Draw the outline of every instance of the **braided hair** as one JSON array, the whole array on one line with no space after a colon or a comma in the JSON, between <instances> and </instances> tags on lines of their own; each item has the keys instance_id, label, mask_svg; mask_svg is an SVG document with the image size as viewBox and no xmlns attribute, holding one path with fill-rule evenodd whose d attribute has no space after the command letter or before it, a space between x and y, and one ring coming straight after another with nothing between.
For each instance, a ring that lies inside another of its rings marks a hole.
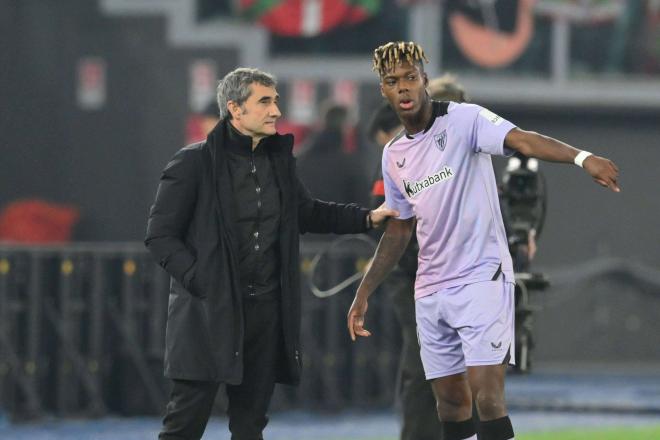
<instances>
[{"instance_id":1,"label":"braided hair","mask_svg":"<svg viewBox=\"0 0 660 440\"><path fill-rule=\"evenodd\" d=\"M390 42L379 47L374 50L373 65L372 70L376 71L380 77L385 76L388 71L394 69L395 65L401 65L404 61L412 65L417 62L423 69L423 62L429 62L421 46L414 42L400 42Z\"/></svg>"}]
</instances>

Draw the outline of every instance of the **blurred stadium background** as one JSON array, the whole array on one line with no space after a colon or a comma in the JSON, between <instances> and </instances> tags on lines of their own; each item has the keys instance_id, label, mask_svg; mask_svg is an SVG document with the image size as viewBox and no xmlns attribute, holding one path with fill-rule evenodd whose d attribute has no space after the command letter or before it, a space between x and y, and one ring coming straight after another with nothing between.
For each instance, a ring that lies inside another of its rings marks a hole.
<instances>
[{"instance_id":1,"label":"blurred stadium background","mask_svg":"<svg viewBox=\"0 0 660 440\"><path fill-rule=\"evenodd\" d=\"M167 279L146 254L141 242L159 174L170 156L186 143L203 138L200 116L214 96L217 80L238 65L258 67L277 75L284 117L278 130L296 133L296 151L304 151L320 128L321 109L329 100L350 108L350 125L339 148L360 171L352 199L365 202L379 152L363 133L368 119L381 100L371 64L372 49L384 42L398 39L420 41L430 59L429 76L454 72L472 99L525 128L544 133L613 159L621 168L622 194L613 195L590 183L577 168L542 163L548 195L547 217L532 270L550 280L550 288L530 292L534 345L529 372L511 375L507 396L522 438L592 438L583 433L533 437L541 431L601 428L593 438L608 438L602 429L622 426L627 438L660 439L660 287L659 178L654 166L660 163L660 9L659 0L296 0L0 0L0 332L0 437L11 439L133 439L155 437L168 389L161 375ZM325 300L304 294L303 329L306 367L300 388L278 390L273 403L274 420L266 432L274 439L395 439L398 431L392 393L400 343L397 323L383 293L373 300L374 337L351 346L345 332L344 316L352 298L351 289ZM356 244L329 256L317 281L327 288L362 267L371 250ZM328 241L309 236L303 241L303 272ZM227 438L223 419L212 423L205 438ZM216 410L221 417L224 401L220 396ZM635 438L627 426L641 429Z\"/></svg>"}]
</instances>

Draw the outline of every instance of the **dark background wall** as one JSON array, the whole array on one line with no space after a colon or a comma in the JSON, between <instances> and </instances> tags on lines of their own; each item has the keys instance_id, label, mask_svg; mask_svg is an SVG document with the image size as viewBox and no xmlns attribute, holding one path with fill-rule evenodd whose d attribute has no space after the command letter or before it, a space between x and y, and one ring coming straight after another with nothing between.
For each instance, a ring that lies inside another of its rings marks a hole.
<instances>
[{"instance_id":1,"label":"dark background wall","mask_svg":"<svg viewBox=\"0 0 660 440\"><path fill-rule=\"evenodd\" d=\"M74 0L65 2L54 1L26 2L3 1L0 15L3 19L3 34L0 49L3 55L1 84L3 96L2 112L0 179L0 206L17 198L38 197L57 202L74 204L81 208L81 222L74 236L81 240L140 240L143 236L146 216L160 171L169 157L184 143L185 120L189 112L187 102L188 67L191 59L212 57L225 72L236 63L235 54L221 50L179 50L166 47L163 18L107 18L98 14L96 1ZM85 55L105 57L107 68L107 103L103 109L96 111L80 111L75 102L76 62Z\"/></svg>"},{"instance_id":2,"label":"dark background wall","mask_svg":"<svg viewBox=\"0 0 660 440\"><path fill-rule=\"evenodd\" d=\"M192 59L211 58L217 62L220 77L237 63L235 52L217 49L178 49L167 46L164 19L157 17L126 18L101 16L96 2L83 0L26 2L0 0L0 84L3 103L0 110L0 206L18 198L35 197L80 206L82 216L74 237L79 240L140 240L160 170L172 153L183 145L188 105L188 67ZM548 215L537 263L538 267L551 267L601 256L615 256L654 265L660 260L660 237L657 230L660 199L654 193L660 183L654 164L660 163L660 109L643 113L617 108L597 112L583 109L505 108L489 105L524 128L536 130L614 159L621 168L622 194L612 194L593 184L577 167L543 164L550 196ZM101 111L81 111L75 104L76 61L85 56L101 56L107 61L107 103ZM361 84L361 114L367 115L379 99L376 82Z\"/></svg>"}]
</instances>

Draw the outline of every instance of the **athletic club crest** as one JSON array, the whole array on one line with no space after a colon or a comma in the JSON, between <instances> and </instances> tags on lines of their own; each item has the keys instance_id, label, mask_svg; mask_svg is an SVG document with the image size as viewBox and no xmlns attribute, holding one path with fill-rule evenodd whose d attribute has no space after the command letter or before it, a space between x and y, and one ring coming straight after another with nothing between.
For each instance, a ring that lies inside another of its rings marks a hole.
<instances>
[{"instance_id":1,"label":"athletic club crest","mask_svg":"<svg viewBox=\"0 0 660 440\"><path fill-rule=\"evenodd\" d=\"M444 150L446 146L447 139L447 135L446 130L444 130L439 134L434 135L434 138L436 142L436 144L440 151L444 151Z\"/></svg>"}]
</instances>

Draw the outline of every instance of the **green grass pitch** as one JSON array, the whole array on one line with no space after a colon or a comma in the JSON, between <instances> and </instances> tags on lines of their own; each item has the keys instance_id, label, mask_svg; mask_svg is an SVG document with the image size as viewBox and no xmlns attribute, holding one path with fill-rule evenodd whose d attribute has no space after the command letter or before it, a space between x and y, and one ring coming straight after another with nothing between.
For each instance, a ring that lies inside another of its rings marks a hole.
<instances>
[{"instance_id":1,"label":"green grass pitch","mask_svg":"<svg viewBox=\"0 0 660 440\"><path fill-rule=\"evenodd\" d=\"M516 440L619 440L623 439L628 440L660 440L660 425L648 427L634 427L628 428L622 427L618 427L599 429L574 429L532 433L524 433L516 435ZM397 440L397 437L370 437L368 438L362 438L359 440ZM336 438L330 440L349 440L344 438Z\"/></svg>"},{"instance_id":2,"label":"green grass pitch","mask_svg":"<svg viewBox=\"0 0 660 440\"><path fill-rule=\"evenodd\" d=\"M623 439L630 440L660 440L660 425L652 427L634 427L628 428L620 427L600 429L579 429L562 430L551 432L520 434L522 435L516 435L516 440L619 440Z\"/></svg>"}]
</instances>

